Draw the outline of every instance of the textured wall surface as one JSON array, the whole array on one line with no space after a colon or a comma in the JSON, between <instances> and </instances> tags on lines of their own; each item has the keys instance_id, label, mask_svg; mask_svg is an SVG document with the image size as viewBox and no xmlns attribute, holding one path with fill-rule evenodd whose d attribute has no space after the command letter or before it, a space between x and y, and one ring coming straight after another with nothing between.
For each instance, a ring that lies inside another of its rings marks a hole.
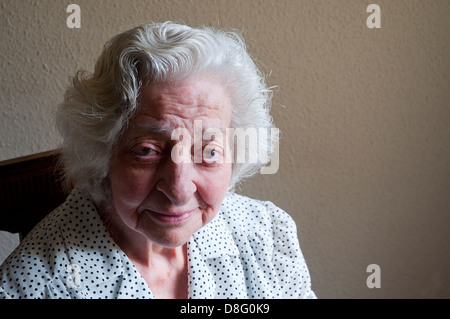
<instances>
[{"instance_id":1,"label":"textured wall surface","mask_svg":"<svg viewBox=\"0 0 450 319\"><path fill-rule=\"evenodd\" d=\"M55 107L60 102L69 77L81 68L91 70L103 45L113 34L148 20L159 21L169 20L191 24L243 29L250 51L262 64L266 73L272 72L268 84L280 86L274 98L273 114L275 122L282 132L280 148L280 169L276 175L260 175L244 184L240 192L261 199L271 200L292 215L297 222L302 249L309 266L314 290L320 298L417 298L450 297L450 143L450 2L446 0L347 1L265 0L190 0L170 1L76 0L66 1L0 0L0 160L56 148L60 140L53 123ZM72 2L81 7L81 29L69 29L66 25L67 7ZM366 8L372 2L381 6L381 29L368 29ZM368 289L366 266L377 263L381 270L381 288ZM7 252L17 241L12 238L0 233L0 250Z\"/></svg>"}]
</instances>

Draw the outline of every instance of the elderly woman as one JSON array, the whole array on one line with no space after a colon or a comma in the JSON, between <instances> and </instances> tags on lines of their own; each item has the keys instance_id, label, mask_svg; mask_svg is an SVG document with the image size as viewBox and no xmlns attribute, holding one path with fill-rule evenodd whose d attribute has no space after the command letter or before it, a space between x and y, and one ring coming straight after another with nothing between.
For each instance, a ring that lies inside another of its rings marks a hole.
<instances>
[{"instance_id":1,"label":"elderly woman","mask_svg":"<svg viewBox=\"0 0 450 319\"><path fill-rule=\"evenodd\" d=\"M57 120L63 139L63 163L67 179L74 187L66 202L42 220L1 267L0 296L7 298L314 298L307 267L299 246L295 223L286 213L271 203L248 198L231 192L238 182L256 172L264 165L264 161L235 161L242 148L234 147L235 137L225 133L231 128L271 128L270 106L271 94L262 75L246 51L244 42L238 34L204 27L194 28L169 22L145 24L114 36L105 46L92 75L78 72L59 109ZM273 149L269 143L261 143L260 155Z\"/></svg>"}]
</instances>

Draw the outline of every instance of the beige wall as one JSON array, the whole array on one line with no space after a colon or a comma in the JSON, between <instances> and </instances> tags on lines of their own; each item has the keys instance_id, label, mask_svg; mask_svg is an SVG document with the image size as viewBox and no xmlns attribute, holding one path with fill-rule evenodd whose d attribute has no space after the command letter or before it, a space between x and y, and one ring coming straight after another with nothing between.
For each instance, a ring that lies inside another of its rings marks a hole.
<instances>
[{"instance_id":1,"label":"beige wall","mask_svg":"<svg viewBox=\"0 0 450 319\"><path fill-rule=\"evenodd\" d=\"M274 100L273 115L277 126L282 130L279 173L272 175L257 176L244 185L241 192L258 198L271 200L291 214L297 221L302 248L311 272L313 287L319 297L344 298L450 297L450 249L449 245L450 191L450 2L446 0L347 1L265 0L188 1L58 0L0 0L0 82L0 160L55 148L60 141L53 124L55 105L60 102L68 77L80 68L91 69L105 41L113 34L147 20L161 21L170 20L196 25L202 24L243 29L251 52L262 62L266 71L272 73L268 84L280 86ZM381 6L381 29L368 29L366 7L373 2ZM81 6L81 29L68 29L66 8L71 2ZM370 263L381 266L381 289L368 289L366 268Z\"/></svg>"}]
</instances>

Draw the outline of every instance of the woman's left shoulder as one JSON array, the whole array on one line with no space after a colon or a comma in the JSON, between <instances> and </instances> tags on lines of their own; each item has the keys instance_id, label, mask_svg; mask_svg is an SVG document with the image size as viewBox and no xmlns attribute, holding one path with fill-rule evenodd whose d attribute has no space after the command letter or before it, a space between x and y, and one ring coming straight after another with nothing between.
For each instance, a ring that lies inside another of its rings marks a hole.
<instances>
[{"instance_id":1,"label":"woman's left shoulder","mask_svg":"<svg viewBox=\"0 0 450 319\"><path fill-rule=\"evenodd\" d=\"M311 286L309 271L302 253L298 239L296 223L290 215L270 201L263 201L232 193L227 193L221 209L221 214L233 238L245 265L252 265L245 269L252 269L245 274L249 278L257 277L256 282L261 282L261 278L266 278L267 291L278 285L278 294L284 298L316 298ZM270 280L266 277L269 272L272 276Z\"/></svg>"},{"instance_id":2,"label":"woman's left shoulder","mask_svg":"<svg viewBox=\"0 0 450 319\"><path fill-rule=\"evenodd\" d=\"M290 215L270 201L265 201L249 198L249 197L234 193L227 193L227 194L223 202L221 210L229 225L238 225L243 230L251 232L262 230L270 231L274 236L280 231L284 233L288 232L296 236L297 229L294 221Z\"/></svg>"}]
</instances>

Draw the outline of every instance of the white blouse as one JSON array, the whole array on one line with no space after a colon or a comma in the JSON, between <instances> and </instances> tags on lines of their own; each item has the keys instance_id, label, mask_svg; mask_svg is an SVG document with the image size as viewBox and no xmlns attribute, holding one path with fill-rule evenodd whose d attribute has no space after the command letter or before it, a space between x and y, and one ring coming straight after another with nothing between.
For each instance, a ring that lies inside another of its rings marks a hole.
<instances>
[{"instance_id":1,"label":"white blouse","mask_svg":"<svg viewBox=\"0 0 450 319\"><path fill-rule=\"evenodd\" d=\"M316 298L311 288L309 272L298 243L295 223L290 216L270 202L257 201L234 193L227 193L219 212L213 220L194 234L187 244L188 258L188 298ZM100 218L92 201L79 190L74 190L63 204L41 221L0 267L0 298L153 298L152 292L128 257L114 242Z\"/></svg>"}]
</instances>

